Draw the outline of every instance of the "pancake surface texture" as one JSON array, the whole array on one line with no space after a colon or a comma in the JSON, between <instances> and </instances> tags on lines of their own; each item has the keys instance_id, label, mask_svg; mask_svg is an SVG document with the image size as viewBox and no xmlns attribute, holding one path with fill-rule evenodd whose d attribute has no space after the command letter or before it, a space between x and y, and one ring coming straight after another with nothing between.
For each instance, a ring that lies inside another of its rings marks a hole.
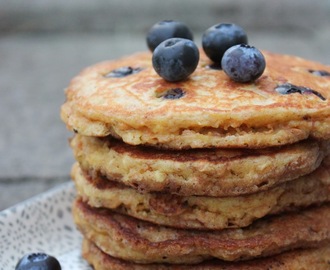
<instances>
[{"instance_id":1,"label":"pancake surface texture","mask_svg":"<svg viewBox=\"0 0 330 270\"><path fill-rule=\"evenodd\" d=\"M198 270L263 270L267 269L278 270L328 270L330 267L330 245L325 246L318 248L292 251L273 256L268 258L264 258L241 262L227 262L214 260L209 262L204 262L194 265L145 264L139 264L114 258L103 252L91 242L85 239L83 243L83 257L93 266L95 270L107 270L111 269L122 270Z\"/></svg>"},{"instance_id":2,"label":"pancake surface texture","mask_svg":"<svg viewBox=\"0 0 330 270\"><path fill-rule=\"evenodd\" d=\"M243 196L216 198L218 197L194 196L180 196L171 194L159 193L140 193L134 189L103 178L93 178L89 176L81 170L78 164L74 165L72 171L72 177L75 183L78 195L91 206L108 208L144 220L157 224L174 227L183 228L208 229L219 229L239 227L244 227L250 225L253 221L266 215L292 210L300 209L310 205L330 201L330 158L328 158L329 162L324 161L318 169L311 173L292 181L287 182L268 190Z\"/></svg>"},{"instance_id":3,"label":"pancake surface texture","mask_svg":"<svg viewBox=\"0 0 330 270\"><path fill-rule=\"evenodd\" d=\"M230 80L223 71L210 68L211 63L202 52L198 67L189 79L173 84L164 80L152 69L151 52L142 52L114 61L106 61L87 68L72 80L66 91L67 100L61 110L62 119L70 129L87 136L103 136L112 135L121 139L130 145L147 144L168 148L241 147L256 148L288 144L310 137L321 139L330 139L330 76L317 76L314 70L330 71L330 67L297 57L263 52L266 59L266 70L257 81L250 83L237 83ZM132 69L132 74L120 78L113 76L116 70L127 67ZM280 94L277 90L287 89L292 94Z\"/></svg>"},{"instance_id":4,"label":"pancake surface texture","mask_svg":"<svg viewBox=\"0 0 330 270\"><path fill-rule=\"evenodd\" d=\"M128 216L114 213L106 209L92 208L77 199L73 209L74 219L78 227L86 238L94 243L104 252L114 257L139 263L177 263L182 264L197 263L214 258L229 261L243 260L275 255L288 250L299 248L316 247L330 242L330 205L324 205L299 212L282 215L264 219L260 219L247 228L232 229L213 231L182 230L154 225L148 222L141 221Z\"/></svg>"},{"instance_id":5,"label":"pancake surface texture","mask_svg":"<svg viewBox=\"0 0 330 270\"><path fill-rule=\"evenodd\" d=\"M93 174L100 174L110 179L138 189L145 192L156 191L167 192L185 196L194 195L217 196L233 196L265 190L275 185L309 173L316 169L320 164L325 155L329 152L330 142L319 143L314 141L304 141L292 145L262 149L194 149L175 151L154 149L149 147L133 146L108 138L99 138L76 135L71 142L75 157L83 169Z\"/></svg>"}]
</instances>

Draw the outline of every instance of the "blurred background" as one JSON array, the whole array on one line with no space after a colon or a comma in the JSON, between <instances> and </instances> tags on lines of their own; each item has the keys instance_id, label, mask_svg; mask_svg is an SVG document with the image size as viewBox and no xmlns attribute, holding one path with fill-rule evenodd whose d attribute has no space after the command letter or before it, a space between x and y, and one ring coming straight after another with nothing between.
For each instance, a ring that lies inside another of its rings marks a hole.
<instances>
[{"instance_id":1,"label":"blurred background","mask_svg":"<svg viewBox=\"0 0 330 270\"><path fill-rule=\"evenodd\" d=\"M249 43L259 48L281 53L293 54L330 65L330 0L290 0L265 1L249 0L168 0L164 1L142 0L100 0L96 1L84 0L30 0L26 1L10 0L0 0L0 211L10 206L59 184L70 180L69 174L73 159L67 140L72 135L66 129L59 116L60 107L64 100L64 90L73 76L86 66L107 59L112 59L141 50L146 50L145 37L147 30L156 22L165 19L174 19L184 21L192 30L196 41L199 46L202 34L208 27L221 22L233 22L243 27L248 34Z\"/></svg>"}]
</instances>

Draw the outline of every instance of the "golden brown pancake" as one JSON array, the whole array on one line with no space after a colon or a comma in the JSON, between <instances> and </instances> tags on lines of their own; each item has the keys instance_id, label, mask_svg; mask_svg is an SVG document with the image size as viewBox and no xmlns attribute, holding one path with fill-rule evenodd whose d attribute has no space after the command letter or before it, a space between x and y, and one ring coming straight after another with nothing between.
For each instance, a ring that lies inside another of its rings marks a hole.
<instances>
[{"instance_id":1,"label":"golden brown pancake","mask_svg":"<svg viewBox=\"0 0 330 270\"><path fill-rule=\"evenodd\" d=\"M317 168L324 156L329 152L330 146L329 142L306 141L286 146L255 150L239 149L195 149L175 151L158 150L154 148L139 146L131 146L110 138L99 138L76 135L71 142L75 157L79 162L84 170L94 174L101 174L110 179L146 192L155 191L167 192L185 196L195 195L216 196L233 196L265 190L275 185L309 173Z\"/></svg>"},{"instance_id":2,"label":"golden brown pancake","mask_svg":"<svg viewBox=\"0 0 330 270\"><path fill-rule=\"evenodd\" d=\"M266 258L256 259L250 261L238 262L226 262L218 260L208 261L193 265L182 264L177 265L163 264L138 264L112 257L109 255L101 251L98 247L88 240L84 239L83 244L83 257L93 266L95 270L107 270L111 269L122 270L190 270L264 270L268 269L275 270L330 270L330 245L326 245L318 248L289 251L281 254Z\"/></svg>"},{"instance_id":3,"label":"golden brown pancake","mask_svg":"<svg viewBox=\"0 0 330 270\"><path fill-rule=\"evenodd\" d=\"M228 261L246 260L254 258L271 256L286 251L294 249L316 247L330 242L330 205L325 205L298 212L260 219L248 227L244 228L221 230L215 231L183 230L160 226L124 215L115 213L105 208L101 209L91 207L81 201L77 200L74 205L73 210L74 219L79 229L86 238L94 243L104 252L114 257L139 263L163 263L192 264L215 258Z\"/></svg>"},{"instance_id":4,"label":"golden brown pancake","mask_svg":"<svg viewBox=\"0 0 330 270\"><path fill-rule=\"evenodd\" d=\"M210 68L211 63L202 51L197 69L187 80L176 83L167 82L157 75L152 67L150 51L139 53L113 61L105 61L87 68L74 78L66 90L66 101L61 110L61 116L68 128L83 135L103 137L109 135L120 138L128 144L148 144L160 147L180 149L184 148L229 147L257 148L288 144L311 137L319 139L330 139L330 76L319 76L320 72L313 71L330 71L330 67L294 56L276 54L264 51L266 62L265 72L257 81L250 83L235 83L221 70ZM118 69L127 67L132 69L132 75L117 78L115 75Z\"/></svg>"},{"instance_id":5,"label":"golden brown pancake","mask_svg":"<svg viewBox=\"0 0 330 270\"><path fill-rule=\"evenodd\" d=\"M298 179L284 183L276 187L269 190L242 196L217 198L218 197L194 196L181 196L163 193L141 193L134 189L100 177L93 178L83 172L77 163L73 166L72 173L72 179L74 179L78 195L91 206L109 208L124 214L126 213L131 216L157 224L174 227L183 228L208 229L218 229L240 227L244 227L249 225L255 220L269 214L273 214L291 210L296 210L314 204L330 201L330 158L328 158L329 163L323 162L320 167L308 175L303 176Z\"/></svg>"}]
</instances>

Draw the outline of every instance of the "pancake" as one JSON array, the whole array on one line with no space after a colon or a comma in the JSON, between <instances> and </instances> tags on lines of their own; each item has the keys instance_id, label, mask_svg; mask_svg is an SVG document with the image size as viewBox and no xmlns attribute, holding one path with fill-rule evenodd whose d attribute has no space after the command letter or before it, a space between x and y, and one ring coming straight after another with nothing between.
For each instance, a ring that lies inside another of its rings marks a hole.
<instances>
[{"instance_id":1,"label":"pancake","mask_svg":"<svg viewBox=\"0 0 330 270\"><path fill-rule=\"evenodd\" d=\"M131 145L145 144L174 149L216 147L237 148L235 147L257 148L288 144L311 137L319 139L330 139L330 76L322 76L330 72L330 67L294 56L276 54L263 51L267 65L264 73L257 81L250 83L235 83L221 70L212 68L211 63L201 50L201 56L197 69L187 80L175 83L165 81L152 69L151 52L141 52L117 60L101 62L85 69L72 80L66 90L66 100L61 109L61 117L69 129L83 135L103 137L109 135L119 138ZM132 75L124 76L127 71Z\"/></svg>"},{"instance_id":2,"label":"pancake","mask_svg":"<svg viewBox=\"0 0 330 270\"><path fill-rule=\"evenodd\" d=\"M278 270L329 270L330 266L330 244L319 248L300 250L291 251L271 257L242 262L226 262L218 260L214 260L209 262L204 262L194 265L180 265L158 264L137 264L112 257L109 255L104 253L91 242L85 239L84 239L82 248L83 256L94 268L96 270L107 270L111 269L122 270L189 270L263 270L267 269Z\"/></svg>"},{"instance_id":3,"label":"pancake","mask_svg":"<svg viewBox=\"0 0 330 270\"><path fill-rule=\"evenodd\" d=\"M158 150L154 148L139 146L131 146L110 138L99 138L76 135L71 142L75 157L84 170L94 175L100 174L110 179L138 189L140 191L150 192L154 191L167 192L184 196L196 195L215 196L233 196L265 190L275 185L309 173L317 168L324 156L329 152L330 142L303 141L292 145L257 150L237 149L195 149L175 151Z\"/></svg>"},{"instance_id":4,"label":"pancake","mask_svg":"<svg viewBox=\"0 0 330 270\"><path fill-rule=\"evenodd\" d=\"M77 163L73 166L72 173L72 179L74 180L78 195L91 206L96 207L103 207L112 209L120 213L127 214L136 218L167 226L182 228L207 229L218 229L240 227L244 227L250 225L253 221L266 215L299 209L314 204L330 201L330 156L327 164L325 161L318 169L308 175L303 176L298 179L284 183L274 188L249 195L232 197L225 197L221 198L201 196L181 196L163 193L146 193L142 194L133 188L128 187L99 177L93 178L83 172Z\"/></svg>"},{"instance_id":5,"label":"pancake","mask_svg":"<svg viewBox=\"0 0 330 270\"><path fill-rule=\"evenodd\" d=\"M91 207L81 201L77 200L73 207L73 216L78 228L86 238L94 243L104 252L114 257L139 263L162 263L191 264L197 263L214 258L229 261L245 260L260 257L266 257L297 248L316 247L330 242L330 205L325 205L299 212L260 219L247 228L231 229L214 231L184 230L161 226L116 213L104 208L100 209Z\"/></svg>"}]
</instances>

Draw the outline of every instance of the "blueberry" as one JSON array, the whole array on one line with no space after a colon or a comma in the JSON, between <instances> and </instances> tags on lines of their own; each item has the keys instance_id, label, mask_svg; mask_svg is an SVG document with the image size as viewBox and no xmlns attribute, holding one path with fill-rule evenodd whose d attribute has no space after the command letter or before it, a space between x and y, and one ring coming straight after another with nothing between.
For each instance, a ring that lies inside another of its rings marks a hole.
<instances>
[{"instance_id":1,"label":"blueberry","mask_svg":"<svg viewBox=\"0 0 330 270\"><path fill-rule=\"evenodd\" d=\"M278 85L275 89L275 91L283 95L295 93L299 93L302 94L305 90L306 88L299 86L294 85L289 83L284 83L286 84Z\"/></svg>"},{"instance_id":2,"label":"blueberry","mask_svg":"<svg viewBox=\"0 0 330 270\"><path fill-rule=\"evenodd\" d=\"M205 31L202 37L202 45L203 49L206 54L213 62L220 63L224 53L229 48L235 45L240 44L247 44L248 42L247 35L243 28L235 24L227 23L221 23L211 27Z\"/></svg>"},{"instance_id":3,"label":"blueberry","mask_svg":"<svg viewBox=\"0 0 330 270\"><path fill-rule=\"evenodd\" d=\"M222 59L221 64L224 72L233 80L237 82L250 82L255 80L261 76L264 71L266 64L265 59L262 53L257 49L255 47L243 44L239 44L241 45L236 45L228 49L225 53Z\"/></svg>"},{"instance_id":4,"label":"blueberry","mask_svg":"<svg viewBox=\"0 0 330 270\"><path fill-rule=\"evenodd\" d=\"M28 254L21 258L19 262L17 264L15 268L15 270L61 270L61 268L60 264L57 259L47 254L43 253L31 253L33 254Z\"/></svg>"},{"instance_id":5,"label":"blueberry","mask_svg":"<svg viewBox=\"0 0 330 270\"><path fill-rule=\"evenodd\" d=\"M153 25L150 29L147 34L147 38L146 39L148 48L153 52L154 50L159 44L167 39L176 37L179 38L183 38L191 40L193 40L193 35L189 28L182 22L173 20L163 20Z\"/></svg>"},{"instance_id":6,"label":"blueberry","mask_svg":"<svg viewBox=\"0 0 330 270\"><path fill-rule=\"evenodd\" d=\"M309 69L308 71L312 74L316 76L322 76L320 77L330 76L330 72L323 70L317 70Z\"/></svg>"},{"instance_id":7,"label":"blueberry","mask_svg":"<svg viewBox=\"0 0 330 270\"><path fill-rule=\"evenodd\" d=\"M133 74L140 72L143 69L139 68L134 68L127 66L123 67L121 67L114 70L104 75L104 77L109 78L120 78Z\"/></svg>"},{"instance_id":8,"label":"blueberry","mask_svg":"<svg viewBox=\"0 0 330 270\"><path fill-rule=\"evenodd\" d=\"M284 83L286 84L278 85L275 89L275 91L279 93L284 95L289 94L297 93L302 94L313 94L320 98L322 100L326 100L326 98L322 96L323 95L314 90L307 87L299 86L294 85L289 83Z\"/></svg>"},{"instance_id":9,"label":"blueberry","mask_svg":"<svg viewBox=\"0 0 330 270\"><path fill-rule=\"evenodd\" d=\"M160 76L166 80L171 82L180 81L186 79L190 74L194 72L198 64L199 58L199 51L196 45L193 41L187 39L179 38L171 38L160 43L156 48L153 53L152 59L152 63L155 70Z\"/></svg>"},{"instance_id":10,"label":"blueberry","mask_svg":"<svg viewBox=\"0 0 330 270\"><path fill-rule=\"evenodd\" d=\"M161 97L165 99L179 99L185 95L185 91L184 93L183 89L179 88L173 88L169 89L157 97Z\"/></svg>"}]
</instances>

